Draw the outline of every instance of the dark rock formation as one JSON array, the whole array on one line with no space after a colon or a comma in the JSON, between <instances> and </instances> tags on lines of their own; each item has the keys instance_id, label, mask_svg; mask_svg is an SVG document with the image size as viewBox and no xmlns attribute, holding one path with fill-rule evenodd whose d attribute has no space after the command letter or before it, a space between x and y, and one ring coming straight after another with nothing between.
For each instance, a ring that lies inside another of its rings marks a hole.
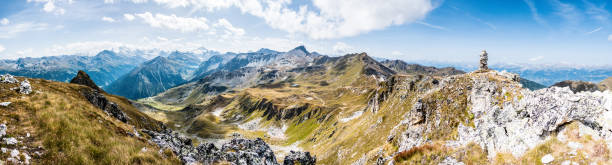
<instances>
[{"instance_id":1,"label":"dark rock formation","mask_svg":"<svg viewBox=\"0 0 612 165\"><path fill-rule=\"evenodd\" d=\"M97 107L101 109L109 115L127 124L128 118L125 113L121 110L117 104L108 100L103 94L96 90L82 90L82 92L81 92L86 99L92 104Z\"/></svg>"},{"instance_id":2,"label":"dark rock formation","mask_svg":"<svg viewBox=\"0 0 612 165\"><path fill-rule=\"evenodd\" d=\"M84 85L89 87L93 89L98 91L103 92L103 90L99 88L86 72L82 70L79 70L77 74L70 82L70 83Z\"/></svg>"},{"instance_id":3,"label":"dark rock formation","mask_svg":"<svg viewBox=\"0 0 612 165\"><path fill-rule=\"evenodd\" d=\"M78 84L87 86L92 89L82 89L81 92L84 97L92 104L105 112L109 115L127 124L128 118L125 113L121 110L117 104L107 99L104 95L104 91L97 86L84 71L79 71L76 77L73 78L70 83Z\"/></svg>"},{"instance_id":4,"label":"dark rock formation","mask_svg":"<svg viewBox=\"0 0 612 165\"><path fill-rule=\"evenodd\" d=\"M167 130L160 132L145 130L141 131L152 137L151 140L162 148L168 148L174 152L185 164L197 163L208 164L212 164L226 161L232 164L266 165L279 165L274 154L270 147L261 139L252 140L240 138L235 138L228 142L222 145L221 149L218 148L211 143L204 143L194 147L190 139L171 130ZM310 157L309 153L301 155L297 154L292 160L295 160L314 163L315 159Z\"/></svg>"},{"instance_id":5,"label":"dark rock formation","mask_svg":"<svg viewBox=\"0 0 612 165\"><path fill-rule=\"evenodd\" d=\"M290 152L285 158L283 162L284 165L314 165L316 162L316 157L312 157L309 152L300 152L290 151Z\"/></svg>"},{"instance_id":6,"label":"dark rock formation","mask_svg":"<svg viewBox=\"0 0 612 165\"><path fill-rule=\"evenodd\" d=\"M602 91L603 89L598 85L594 83L582 81L577 81L568 80L564 81L556 83L553 85L551 86L558 87L569 87L572 92L576 93L583 92L587 91L588 92Z\"/></svg>"}]
</instances>

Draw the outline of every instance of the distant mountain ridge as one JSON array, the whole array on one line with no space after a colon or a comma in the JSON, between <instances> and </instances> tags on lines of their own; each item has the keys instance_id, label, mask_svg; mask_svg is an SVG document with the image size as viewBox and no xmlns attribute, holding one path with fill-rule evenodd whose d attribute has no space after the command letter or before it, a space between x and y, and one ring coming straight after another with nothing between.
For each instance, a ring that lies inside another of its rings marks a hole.
<instances>
[{"instance_id":1,"label":"distant mountain ridge","mask_svg":"<svg viewBox=\"0 0 612 165\"><path fill-rule=\"evenodd\" d=\"M141 65L115 81L104 89L110 93L126 97L132 99L137 99L151 96L191 80L202 62L217 54L213 53L196 54L189 52L182 52L176 51L165 57L159 56L142 64Z\"/></svg>"},{"instance_id":2,"label":"distant mountain ridge","mask_svg":"<svg viewBox=\"0 0 612 165\"><path fill-rule=\"evenodd\" d=\"M78 56L74 55L54 56L35 58L22 58L15 60L0 60L0 74L7 73L15 75L36 78L40 78L64 82L67 82L73 78L79 70L84 70L89 74L96 84L98 84L103 87L108 85L146 60L142 57L138 56L130 56L116 53L108 50L104 50L94 56Z\"/></svg>"}]
</instances>

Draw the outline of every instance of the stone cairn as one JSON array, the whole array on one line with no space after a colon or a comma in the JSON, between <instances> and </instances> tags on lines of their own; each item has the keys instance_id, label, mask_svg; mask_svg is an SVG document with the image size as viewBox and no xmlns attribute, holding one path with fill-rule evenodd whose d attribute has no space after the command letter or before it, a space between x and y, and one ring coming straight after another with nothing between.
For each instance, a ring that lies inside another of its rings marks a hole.
<instances>
[{"instance_id":1,"label":"stone cairn","mask_svg":"<svg viewBox=\"0 0 612 165\"><path fill-rule=\"evenodd\" d=\"M488 52L487 54L486 50L483 50L481 54L480 55L480 61L479 70L484 71L489 70L488 65Z\"/></svg>"}]
</instances>

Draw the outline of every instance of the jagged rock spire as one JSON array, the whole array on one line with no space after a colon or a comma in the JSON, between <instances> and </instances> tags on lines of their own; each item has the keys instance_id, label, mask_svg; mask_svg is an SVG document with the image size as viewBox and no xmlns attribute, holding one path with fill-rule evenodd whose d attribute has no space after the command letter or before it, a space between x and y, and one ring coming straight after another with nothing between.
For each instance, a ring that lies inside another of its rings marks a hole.
<instances>
[{"instance_id":1,"label":"jagged rock spire","mask_svg":"<svg viewBox=\"0 0 612 165\"><path fill-rule=\"evenodd\" d=\"M79 70L77 74L70 82L70 83L84 85L89 87L100 92L104 92L102 89L97 86L93 80L91 80L91 79L87 73L81 70Z\"/></svg>"},{"instance_id":2,"label":"jagged rock spire","mask_svg":"<svg viewBox=\"0 0 612 165\"><path fill-rule=\"evenodd\" d=\"M480 55L480 65L479 69L482 70L486 70L490 69L488 67L488 52L487 54L486 50L483 50L481 54Z\"/></svg>"}]
</instances>

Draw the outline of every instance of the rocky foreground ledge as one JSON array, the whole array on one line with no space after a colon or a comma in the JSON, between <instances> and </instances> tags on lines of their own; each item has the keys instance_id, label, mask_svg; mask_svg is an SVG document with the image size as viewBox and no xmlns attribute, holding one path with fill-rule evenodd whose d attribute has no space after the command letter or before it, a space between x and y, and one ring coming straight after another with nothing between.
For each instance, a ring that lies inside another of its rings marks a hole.
<instances>
[{"instance_id":1,"label":"rocky foreground ledge","mask_svg":"<svg viewBox=\"0 0 612 165\"><path fill-rule=\"evenodd\" d=\"M205 143L195 146L192 144L192 140L180 134L169 129L160 132L145 130L141 131L151 136L151 141L163 148L167 148L171 150L186 164L195 164L199 163L206 164L213 164L225 162L235 165L277 165L279 164L274 154L269 145L265 143L262 139L258 138L254 140L240 138L236 136L228 142L222 145L220 149L211 143ZM309 152L298 152L293 151L286 157L283 162L286 165L300 164L301 165L314 165L316 161L316 157L312 157Z\"/></svg>"}]
</instances>

